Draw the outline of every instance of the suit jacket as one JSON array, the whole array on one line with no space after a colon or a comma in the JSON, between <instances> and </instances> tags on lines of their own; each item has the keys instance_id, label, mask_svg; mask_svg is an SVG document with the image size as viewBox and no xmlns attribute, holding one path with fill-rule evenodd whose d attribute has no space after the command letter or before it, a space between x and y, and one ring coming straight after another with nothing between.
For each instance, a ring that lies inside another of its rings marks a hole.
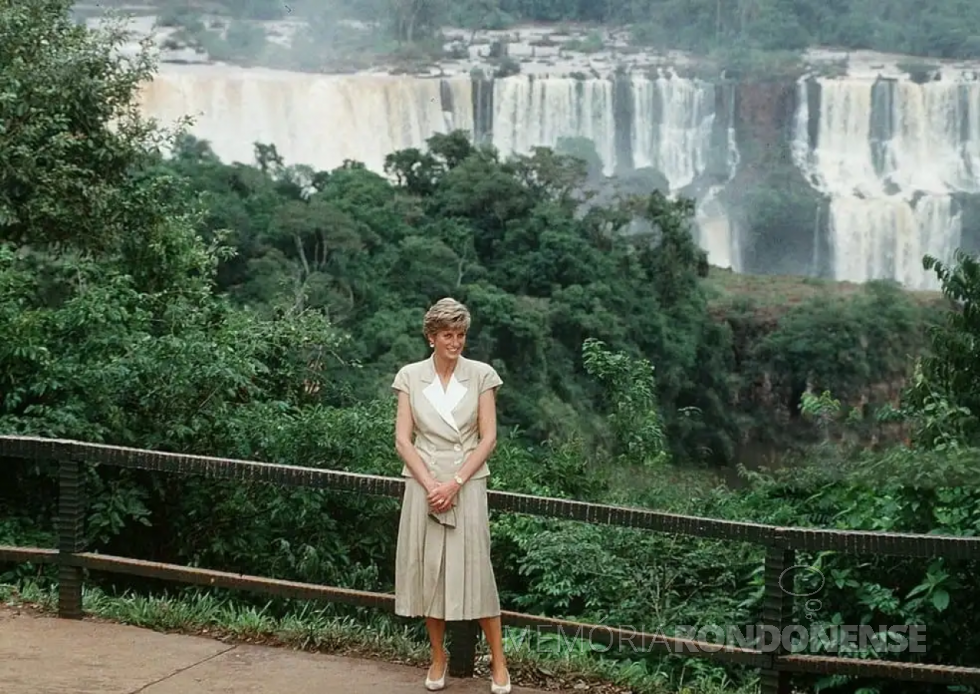
<instances>
[{"instance_id":1,"label":"suit jacket","mask_svg":"<svg viewBox=\"0 0 980 694\"><path fill-rule=\"evenodd\" d=\"M395 377L391 388L409 394L414 422L415 447L435 478L441 482L450 480L479 442L478 403L480 394L489 389L502 386L502 380L494 368L483 362L468 359L460 355L453 376L445 390L436 374L432 357L401 367ZM476 479L489 476L489 468L486 462L470 477ZM400 474L407 477L412 475L406 464Z\"/></svg>"}]
</instances>

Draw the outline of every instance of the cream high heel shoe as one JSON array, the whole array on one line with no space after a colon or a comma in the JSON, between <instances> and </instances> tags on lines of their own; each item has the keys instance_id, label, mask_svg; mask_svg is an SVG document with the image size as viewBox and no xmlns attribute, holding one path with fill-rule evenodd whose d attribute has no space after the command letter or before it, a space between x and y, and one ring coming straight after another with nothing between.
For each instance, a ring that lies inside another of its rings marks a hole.
<instances>
[{"instance_id":1,"label":"cream high heel shoe","mask_svg":"<svg viewBox=\"0 0 980 694\"><path fill-rule=\"evenodd\" d=\"M510 680L509 671L508 671L506 684L499 685L494 681L492 673L491 676L491 694L510 694L511 690L511 684Z\"/></svg>"},{"instance_id":2,"label":"cream high heel shoe","mask_svg":"<svg viewBox=\"0 0 980 694\"><path fill-rule=\"evenodd\" d=\"M439 679L433 680L429 678L429 672L427 671L425 682L426 689L430 691L438 691L445 688L446 678L448 670L448 658L442 674L442 675Z\"/></svg>"}]
</instances>

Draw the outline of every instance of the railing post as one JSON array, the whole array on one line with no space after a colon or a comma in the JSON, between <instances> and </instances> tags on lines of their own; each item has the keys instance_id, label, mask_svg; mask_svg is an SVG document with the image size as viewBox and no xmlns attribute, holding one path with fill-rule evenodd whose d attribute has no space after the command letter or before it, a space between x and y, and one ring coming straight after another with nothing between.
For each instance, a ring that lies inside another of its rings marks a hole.
<instances>
[{"instance_id":1,"label":"railing post","mask_svg":"<svg viewBox=\"0 0 980 694\"><path fill-rule=\"evenodd\" d=\"M448 622L449 642L449 661L448 672L451 677L462 678L470 678L474 676L476 647L479 635L478 624L474 621L454 621Z\"/></svg>"},{"instance_id":2,"label":"railing post","mask_svg":"<svg viewBox=\"0 0 980 694\"><path fill-rule=\"evenodd\" d=\"M59 571L58 613L60 618L79 619L83 618L82 601L82 591L83 577L81 568L67 563L71 559L71 555L84 549L84 518L85 514L84 489L81 462L70 458L59 461L58 535Z\"/></svg>"},{"instance_id":3,"label":"railing post","mask_svg":"<svg viewBox=\"0 0 980 694\"><path fill-rule=\"evenodd\" d=\"M786 576L786 570L794 566L795 552L781 547L767 546L764 571L764 597L762 621L771 633L763 639L774 638L770 653L773 660L784 652L782 636L792 617L793 597L784 587L784 582L792 579ZM790 694L790 672L776 668L774 662L774 668L760 671L760 686L761 694Z\"/></svg>"}]
</instances>

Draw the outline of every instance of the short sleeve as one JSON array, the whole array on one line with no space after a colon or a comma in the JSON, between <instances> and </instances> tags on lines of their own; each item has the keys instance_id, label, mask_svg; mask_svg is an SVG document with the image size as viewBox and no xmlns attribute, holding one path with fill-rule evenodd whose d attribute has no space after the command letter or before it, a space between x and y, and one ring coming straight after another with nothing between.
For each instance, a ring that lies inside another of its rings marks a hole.
<instances>
[{"instance_id":1,"label":"short sleeve","mask_svg":"<svg viewBox=\"0 0 980 694\"><path fill-rule=\"evenodd\" d=\"M480 393L496 388L502 385L503 381L495 369L491 365L486 365L480 379Z\"/></svg>"},{"instance_id":2,"label":"short sleeve","mask_svg":"<svg viewBox=\"0 0 980 694\"><path fill-rule=\"evenodd\" d=\"M394 390L409 393L409 387L408 378L406 372L406 367L402 367L397 373L393 381L391 386Z\"/></svg>"}]
</instances>

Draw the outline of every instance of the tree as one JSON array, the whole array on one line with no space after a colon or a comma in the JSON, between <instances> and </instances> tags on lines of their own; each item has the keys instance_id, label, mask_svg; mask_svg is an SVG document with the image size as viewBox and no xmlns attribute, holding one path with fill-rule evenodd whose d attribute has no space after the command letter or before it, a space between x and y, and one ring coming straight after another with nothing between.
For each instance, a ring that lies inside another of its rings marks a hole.
<instances>
[{"instance_id":1,"label":"tree","mask_svg":"<svg viewBox=\"0 0 980 694\"><path fill-rule=\"evenodd\" d=\"M951 264L946 264L931 256L926 256L923 261L924 269L936 271L944 295L955 307L945 313L945 323L935 327L931 334L929 354L921 358L905 395L905 410L915 421L914 441L925 448L944 448L980 445L980 332L980 263L977 258L962 251L957 251Z\"/></svg>"},{"instance_id":2,"label":"tree","mask_svg":"<svg viewBox=\"0 0 980 694\"><path fill-rule=\"evenodd\" d=\"M146 51L129 58L119 49L125 37L118 27L96 32L74 24L69 15L71 0L27 0L0 6L0 166L0 430L159 449L232 453L248 443L244 431L262 441L261 428L274 425L269 406L281 414L318 400L330 390L322 366L333 359L343 339L318 311L281 310L277 320L263 320L215 293L216 268L229 255L216 229L209 244L197 230L203 221L201 206L174 169L163 165L158 149L168 135L138 116L136 91L154 69ZM93 502L90 529L104 539L122 531L129 519L145 520L201 486L199 481L187 480L142 486L124 472L100 471L91 478ZM13 488L44 483L42 478L13 481Z\"/></svg>"},{"instance_id":3,"label":"tree","mask_svg":"<svg viewBox=\"0 0 980 694\"><path fill-rule=\"evenodd\" d=\"M599 381L603 386L608 415L617 445L614 453L626 460L644 465L654 466L667 460L665 435L656 395L656 384L653 365L644 359L635 359L622 352L613 353L600 341L588 338L582 346L583 364L588 374Z\"/></svg>"}]
</instances>

